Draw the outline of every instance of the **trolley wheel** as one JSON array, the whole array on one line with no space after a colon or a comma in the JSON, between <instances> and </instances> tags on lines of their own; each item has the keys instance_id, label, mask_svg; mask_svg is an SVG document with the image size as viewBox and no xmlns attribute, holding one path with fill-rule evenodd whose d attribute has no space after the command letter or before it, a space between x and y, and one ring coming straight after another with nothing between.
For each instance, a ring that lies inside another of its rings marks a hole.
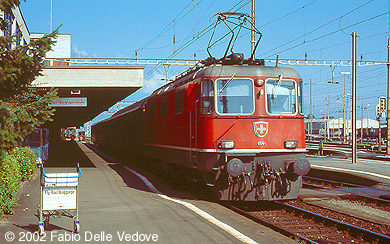
<instances>
[{"instance_id":1,"label":"trolley wheel","mask_svg":"<svg viewBox=\"0 0 390 244\"><path fill-rule=\"evenodd\" d=\"M48 229L49 226L50 216L51 215L47 214L45 216L44 224L44 228L47 229Z\"/></svg>"},{"instance_id":2,"label":"trolley wheel","mask_svg":"<svg viewBox=\"0 0 390 244\"><path fill-rule=\"evenodd\" d=\"M74 225L74 231L75 233L79 233L80 231L80 226L79 222L75 222Z\"/></svg>"},{"instance_id":3,"label":"trolley wheel","mask_svg":"<svg viewBox=\"0 0 390 244\"><path fill-rule=\"evenodd\" d=\"M39 225L38 232L40 236L43 235L44 231L44 226L43 225Z\"/></svg>"}]
</instances>

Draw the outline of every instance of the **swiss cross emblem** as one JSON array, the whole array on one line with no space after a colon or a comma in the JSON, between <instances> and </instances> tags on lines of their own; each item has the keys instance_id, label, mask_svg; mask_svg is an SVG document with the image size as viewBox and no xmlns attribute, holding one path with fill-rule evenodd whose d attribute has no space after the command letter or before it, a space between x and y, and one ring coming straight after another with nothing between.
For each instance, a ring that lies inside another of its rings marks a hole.
<instances>
[{"instance_id":1,"label":"swiss cross emblem","mask_svg":"<svg viewBox=\"0 0 390 244\"><path fill-rule=\"evenodd\" d=\"M252 123L254 124L254 133L257 135L255 136L261 137L265 137L267 135L268 131L268 122L256 122Z\"/></svg>"}]
</instances>

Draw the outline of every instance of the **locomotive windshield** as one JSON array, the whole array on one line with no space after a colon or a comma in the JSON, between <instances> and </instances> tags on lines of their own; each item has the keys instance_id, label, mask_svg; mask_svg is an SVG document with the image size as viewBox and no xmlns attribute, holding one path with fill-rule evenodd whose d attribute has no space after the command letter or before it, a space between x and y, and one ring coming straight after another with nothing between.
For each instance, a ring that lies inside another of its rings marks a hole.
<instances>
[{"instance_id":1,"label":"locomotive windshield","mask_svg":"<svg viewBox=\"0 0 390 244\"><path fill-rule=\"evenodd\" d=\"M248 79L235 79L233 77L229 79L223 79L217 80L217 91L216 89L217 97L217 109L218 113L223 114L252 114L254 111L254 97L253 84L252 80Z\"/></svg>"},{"instance_id":2,"label":"locomotive windshield","mask_svg":"<svg viewBox=\"0 0 390 244\"><path fill-rule=\"evenodd\" d=\"M291 114L295 114L297 110L297 101L296 97L297 95L295 82L291 80L284 80L280 79L276 80L271 79L266 81L267 108L269 114L284 114L282 115Z\"/></svg>"}]
</instances>

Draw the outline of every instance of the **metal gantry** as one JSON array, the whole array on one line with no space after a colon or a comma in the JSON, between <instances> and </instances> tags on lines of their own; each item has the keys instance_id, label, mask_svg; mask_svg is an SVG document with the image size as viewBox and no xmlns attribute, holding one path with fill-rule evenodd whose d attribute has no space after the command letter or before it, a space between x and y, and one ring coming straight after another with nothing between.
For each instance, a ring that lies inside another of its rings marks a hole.
<instances>
[{"instance_id":1,"label":"metal gantry","mask_svg":"<svg viewBox=\"0 0 390 244\"><path fill-rule=\"evenodd\" d=\"M73 58L69 59L51 58L47 58L46 60L50 66L53 65L53 61L57 61L67 63L71 66L76 65L174 65L191 66L200 65L202 60L190 59L150 59L128 58ZM296 59L264 59L265 62L272 63L280 65L321 66L329 66L352 67L352 60L318 60ZM362 66L385 65L389 65L390 62L380 61L357 61L357 66L361 67Z\"/></svg>"},{"instance_id":2,"label":"metal gantry","mask_svg":"<svg viewBox=\"0 0 390 244\"><path fill-rule=\"evenodd\" d=\"M201 60L174 59L149 59L127 58L76 58L66 59L52 58L48 58L45 60L49 66L52 66L56 62L62 62L68 64L69 66L80 65L126 65L175 65L194 66L200 64Z\"/></svg>"},{"instance_id":3,"label":"metal gantry","mask_svg":"<svg viewBox=\"0 0 390 244\"><path fill-rule=\"evenodd\" d=\"M334 67L338 66L343 67L351 67L353 62L350 60L317 60L297 59L264 59L265 62L276 63L284 65L296 65L305 66L303 65L310 66L329 66ZM365 66L380 65L384 65L389 64L388 62L380 61L357 61L357 66Z\"/></svg>"}]
</instances>

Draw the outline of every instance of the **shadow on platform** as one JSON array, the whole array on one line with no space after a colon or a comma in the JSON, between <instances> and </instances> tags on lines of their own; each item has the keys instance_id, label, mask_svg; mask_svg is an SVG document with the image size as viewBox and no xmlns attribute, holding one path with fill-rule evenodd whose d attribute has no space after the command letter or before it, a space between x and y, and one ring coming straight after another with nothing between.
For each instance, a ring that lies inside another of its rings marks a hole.
<instances>
[{"instance_id":1,"label":"shadow on platform","mask_svg":"<svg viewBox=\"0 0 390 244\"><path fill-rule=\"evenodd\" d=\"M50 143L49 150L49 157L46 163L45 162L45 167L76 167L78 162L81 167L95 167L95 166L82 151L75 141L55 141Z\"/></svg>"}]
</instances>

